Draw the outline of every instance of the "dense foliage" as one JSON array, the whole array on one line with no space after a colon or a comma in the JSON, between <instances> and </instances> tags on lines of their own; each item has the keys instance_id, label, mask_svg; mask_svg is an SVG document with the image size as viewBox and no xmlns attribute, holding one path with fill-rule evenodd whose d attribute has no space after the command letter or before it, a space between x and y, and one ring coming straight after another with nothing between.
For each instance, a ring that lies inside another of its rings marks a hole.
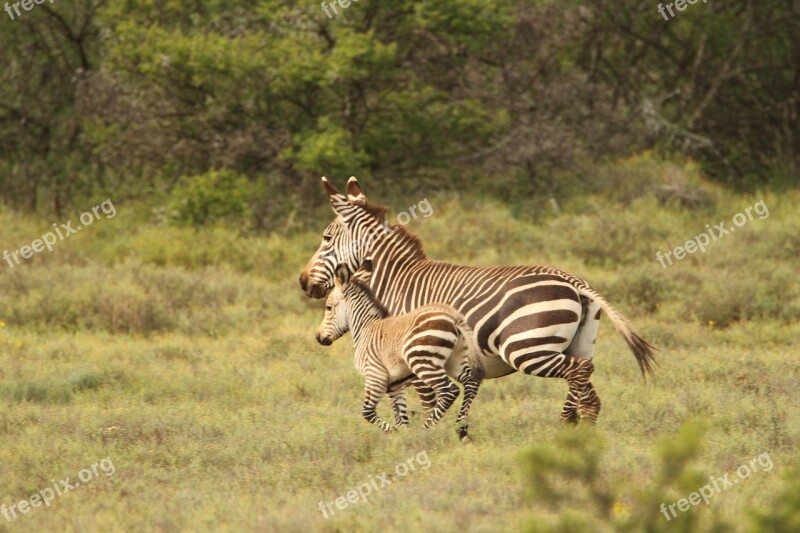
<instances>
[{"instance_id":1,"label":"dense foliage","mask_svg":"<svg viewBox=\"0 0 800 533\"><path fill-rule=\"evenodd\" d=\"M303 194L320 175L374 177L391 187L432 188L467 182L496 195L567 197L596 179L591 167L596 160L653 148L667 156L692 157L716 180L741 188L784 186L797 179L800 156L800 52L799 3L782 0L720 0L692 5L665 21L653 3L533 0L359 1L329 18L317 2L276 1L78 0L43 4L0 26L0 197L13 207L57 213L86 198L113 193L118 200L171 192L176 185L220 171L243 177L256 227L271 229L292 210L322 201L319 196Z\"/></svg>"}]
</instances>

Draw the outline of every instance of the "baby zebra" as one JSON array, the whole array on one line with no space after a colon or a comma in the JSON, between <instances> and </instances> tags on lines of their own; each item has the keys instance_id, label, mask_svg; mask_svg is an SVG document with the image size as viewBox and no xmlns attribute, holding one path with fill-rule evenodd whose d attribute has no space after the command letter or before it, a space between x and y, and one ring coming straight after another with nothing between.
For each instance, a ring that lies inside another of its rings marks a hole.
<instances>
[{"instance_id":1,"label":"baby zebra","mask_svg":"<svg viewBox=\"0 0 800 533\"><path fill-rule=\"evenodd\" d=\"M461 314L449 305L433 304L421 307L405 315L389 317L387 311L373 296L368 286L368 277L371 272L371 263L368 258L362 266L362 270L351 278L346 265L337 265L335 285L327 300L324 318L316 337L320 344L329 345L350 330L353 334L355 367L365 377L365 400L363 406L363 416L368 422L378 424L383 431L391 431L391 426L376 415L376 406L388 391L394 410L396 426L408 425L404 389L414 375L436 392L436 404L423 426L428 429L437 423L459 395L459 388L449 379L448 374L464 385L464 397L457 421L457 432L461 441L468 442L467 417L471 402L476 396L483 373L478 354L479 350L472 331Z\"/></svg>"}]
</instances>

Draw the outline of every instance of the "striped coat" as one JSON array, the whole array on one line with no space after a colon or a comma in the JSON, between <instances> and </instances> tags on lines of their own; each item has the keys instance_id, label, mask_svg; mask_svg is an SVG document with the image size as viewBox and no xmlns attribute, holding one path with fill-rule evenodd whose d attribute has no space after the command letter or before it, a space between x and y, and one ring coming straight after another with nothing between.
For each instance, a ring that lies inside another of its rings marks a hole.
<instances>
[{"instance_id":1,"label":"striped coat","mask_svg":"<svg viewBox=\"0 0 800 533\"><path fill-rule=\"evenodd\" d=\"M393 314L401 314L433 302L450 304L461 313L475 332L479 347L485 358L485 378L496 378L518 371L533 375L566 379L569 389L561 417L563 421L577 422L579 415L594 423L600 410L600 401L590 380L593 369L594 347L602 311L607 314L630 348L643 374L652 373L655 362L652 346L636 333L625 318L583 280L558 268L544 265L496 267L469 267L428 260L419 240L401 227L389 227L384 223L386 209L369 203L355 178L351 178L344 196L323 179L328 198L337 217L326 229L319 248L309 261L300 278L301 287L311 297L320 298L333 286L333 270L336 264L343 263L354 273L369 254L374 266L369 286L375 297ZM425 394L425 387L417 383L417 388Z\"/></svg>"},{"instance_id":2,"label":"striped coat","mask_svg":"<svg viewBox=\"0 0 800 533\"><path fill-rule=\"evenodd\" d=\"M465 393L457 421L459 437L464 441L470 440L467 433L467 417L471 403L477 393L483 373L474 334L462 315L451 306L443 304L429 304L401 316L388 316L387 310L375 300L368 286L371 262L366 261L360 271L350 279L349 271L342 265L338 268L335 287L328 297L325 314L317 334L317 341L328 346L348 331L353 333L355 366L365 379L365 397L362 414L369 422L377 424L385 431L391 430L390 425L376 416L376 405L387 391L393 403L396 426L407 425L406 403L402 390L412 377L417 379L435 391L436 402L425 424L426 430L437 423L458 397L459 390L448 375L464 385Z\"/></svg>"}]
</instances>

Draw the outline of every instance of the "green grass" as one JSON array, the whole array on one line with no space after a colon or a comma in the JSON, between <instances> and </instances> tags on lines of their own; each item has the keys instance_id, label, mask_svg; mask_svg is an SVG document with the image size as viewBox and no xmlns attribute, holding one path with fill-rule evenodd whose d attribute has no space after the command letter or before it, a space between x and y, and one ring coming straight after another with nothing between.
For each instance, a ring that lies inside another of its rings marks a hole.
<instances>
[{"instance_id":1,"label":"green grass","mask_svg":"<svg viewBox=\"0 0 800 533\"><path fill-rule=\"evenodd\" d=\"M565 382L517 375L484 383L471 413L472 446L462 446L455 436L453 412L435 429L425 433L416 417L409 429L386 437L359 417L363 383L354 368L349 337L326 349L313 341L323 303L304 298L296 276L318 244L319 232L267 237L241 236L222 227L196 231L143 222L141 206L117 205L118 215L56 245L55 250L16 268L0 267L0 504L11 505L107 457L114 461L114 476L103 475L8 523L0 515L0 531L63 529L70 531L161 530L375 531L380 530L513 531L578 515L601 529L620 528L628 516L652 516L660 511L642 504L641 491L652 488L662 466L661 443L672 441L686 420L699 421L706 429L690 468L719 477L766 451L775 464L687 512L701 531L721 519L738 531L751 527L750 513L775 508L796 458L800 427L797 399L800 302L795 278L800 217L795 210L799 196L765 196L770 216L663 271L654 253L683 243L711 223L726 220L758 199L714 194L714 204L692 211L644 195L617 205L599 196L561 215L538 213L535 222L516 218L503 206L471 198L429 197L434 215L411 223L432 257L473 264L551 262L586 278L632 320L639 332L660 348L657 378L644 384L631 354L606 320L601 326L593 381L604 404L598 427L585 437L606 443L594 482L613 493L610 518L598 519L577 493L552 506L530 491L530 447L555 451L574 430L560 426L559 415L566 393ZM324 520L318 506L426 451L431 467L417 470ZM15 249L45 232L50 223L0 213L4 248ZM668 504L689 495L678 481L658 488ZM555 469L555 486L570 484ZM411 408L419 411L418 399L409 392ZM419 199L397 203L399 211Z\"/></svg>"}]
</instances>

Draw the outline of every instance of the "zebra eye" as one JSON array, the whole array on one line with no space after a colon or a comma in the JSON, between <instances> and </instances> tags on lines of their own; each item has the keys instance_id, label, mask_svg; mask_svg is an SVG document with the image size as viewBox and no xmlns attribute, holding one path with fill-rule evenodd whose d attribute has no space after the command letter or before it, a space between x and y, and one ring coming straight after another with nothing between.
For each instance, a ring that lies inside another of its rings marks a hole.
<instances>
[{"instance_id":1,"label":"zebra eye","mask_svg":"<svg viewBox=\"0 0 800 533\"><path fill-rule=\"evenodd\" d=\"M323 235L323 242L330 242L332 238L330 235Z\"/></svg>"},{"instance_id":2,"label":"zebra eye","mask_svg":"<svg viewBox=\"0 0 800 533\"><path fill-rule=\"evenodd\" d=\"M325 309L327 310L325 311L330 311L332 310L332 306L328 305L327 305Z\"/></svg>"}]
</instances>

